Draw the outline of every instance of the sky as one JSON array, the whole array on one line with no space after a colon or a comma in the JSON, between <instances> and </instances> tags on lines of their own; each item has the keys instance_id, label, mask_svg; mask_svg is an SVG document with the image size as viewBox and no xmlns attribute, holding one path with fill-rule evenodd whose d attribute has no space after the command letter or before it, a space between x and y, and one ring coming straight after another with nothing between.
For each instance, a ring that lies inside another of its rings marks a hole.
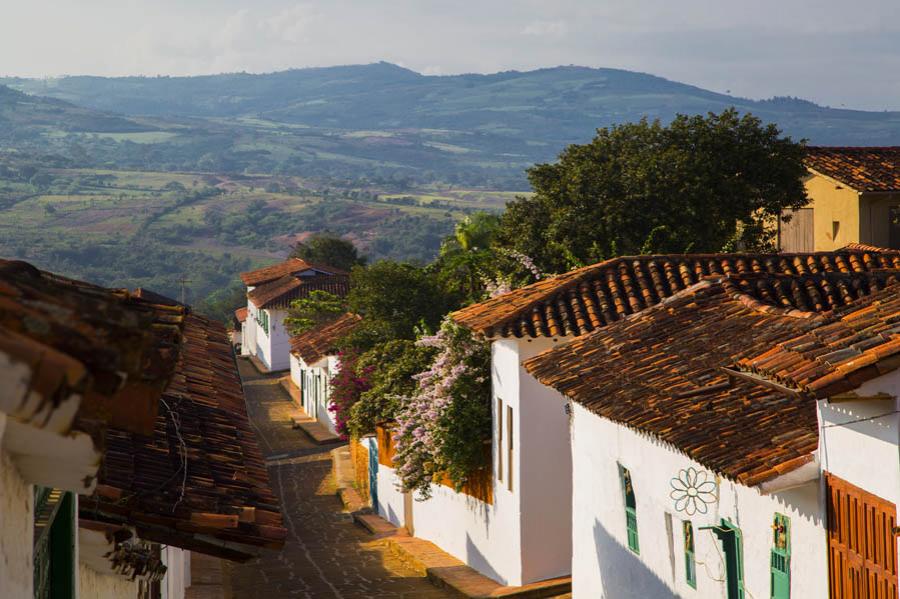
<instances>
[{"instance_id":1,"label":"sky","mask_svg":"<svg viewBox=\"0 0 900 599\"><path fill-rule=\"evenodd\" d=\"M716 91L757 99L790 94L835 107L900 110L900 0L589 0L253 0L0 0L0 75L39 77L69 74L114 75L187 75L242 71L265 72L294 68L389 61L426 74L485 73L571 64L642 71Z\"/></svg>"}]
</instances>

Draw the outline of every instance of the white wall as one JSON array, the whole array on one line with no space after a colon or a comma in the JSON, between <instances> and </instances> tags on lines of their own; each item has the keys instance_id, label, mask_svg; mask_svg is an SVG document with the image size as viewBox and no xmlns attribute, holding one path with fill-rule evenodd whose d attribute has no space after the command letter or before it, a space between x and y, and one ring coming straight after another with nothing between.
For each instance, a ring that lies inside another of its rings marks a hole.
<instances>
[{"instance_id":1,"label":"white wall","mask_svg":"<svg viewBox=\"0 0 900 599\"><path fill-rule=\"evenodd\" d=\"M566 400L561 394L537 381L521 367L521 363L543 351L562 343L543 338L519 341L519 382L520 388L519 411L520 465L519 476L521 495L522 529L522 580L526 583L570 574L572 549L572 458L570 442L569 417L566 412Z\"/></svg>"},{"instance_id":2,"label":"white wall","mask_svg":"<svg viewBox=\"0 0 900 599\"><path fill-rule=\"evenodd\" d=\"M33 589L33 487L22 478L12 461L2 448L2 440L6 422L6 415L0 411L0 596L4 599L32 599Z\"/></svg>"},{"instance_id":3,"label":"white wall","mask_svg":"<svg viewBox=\"0 0 900 599\"><path fill-rule=\"evenodd\" d=\"M271 333L267 338L268 339L266 364L274 371L287 370L290 366L289 360L290 352L290 336L284 324L284 320L287 316L287 311L282 309L268 310Z\"/></svg>"},{"instance_id":4,"label":"white wall","mask_svg":"<svg viewBox=\"0 0 900 599\"><path fill-rule=\"evenodd\" d=\"M493 458L494 462L493 505L489 505L441 485L432 485L432 499L414 502L413 515L415 535L432 542L485 575L505 584L519 585L569 573L571 565L571 454L569 448L568 418L564 411L564 403L556 392L538 383L520 366L522 361L556 344L550 339L523 340L503 339L492 343L492 412L494 417ZM379 466L379 514L399 525L403 524L403 496L395 490L396 481L393 469ZM497 398L503 399L503 409L513 408L513 438L512 491L508 487L509 466L506 449L508 434L505 412L502 448L497 445ZM497 463L503 459L503 482L497 483Z\"/></svg>"},{"instance_id":5,"label":"white wall","mask_svg":"<svg viewBox=\"0 0 900 599\"><path fill-rule=\"evenodd\" d=\"M191 585L190 572L190 552L171 546L166 546L162 551L162 559L167 568L166 574L161 589L161 599L184 599L186 590Z\"/></svg>"},{"instance_id":6,"label":"white wall","mask_svg":"<svg viewBox=\"0 0 900 599\"><path fill-rule=\"evenodd\" d=\"M79 597L83 599L137 599L139 583L122 576L99 573L83 563L79 562L78 567L78 577Z\"/></svg>"},{"instance_id":7,"label":"white wall","mask_svg":"<svg viewBox=\"0 0 900 599\"><path fill-rule=\"evenodd\" d=\"M337 356L327 356L312 364L308 364L301 358L291 353L289 362L292 381L302 389L302 406L309 416L313 417L327 428L332 434L336 434L336 422L334 414L327 409L330 402L331 380L336 373L339 363ZM312 379L319 376L319 382L317 386L313 384Z\"/></svg>"},{"instance_id":8,"label":"white wall","mask_svg":"<svg viewBox=\"0 0 900 599\"><path fill-rule=\"evenodd\" d=\"M772 545L772 521L776 512L790 517L792 554L792 597L827 597L826 535L820 486L815 482L770 496L720 478L717 502L711 505L707 514L689 516L675 510L669 481L689 466L709 473L706 468L658 441L595 415L574 403L572 437L574 494L573 499L573 592L575 599L692 597L716 599L724 598L724 561L716 535L699 527L718 524L721 518L729 519L743 534L745 596L765 599L770 593L770 552ZM640 555L628 550L623 496L619 479L618 462L630 470L635 492ZM694 526L697 579L696 591L686 583L682 520L690 520ZM671 545L666 531L665 514L672 514L673 532Z\"/></svg>"},{"instance_id":9,"label":"white wall","mask_svg":"<svg viewBox=\"0 0 900 599\"><path fill-rule=\"evenodd\" d=\"M820 452L823 469L848 482L892 503L900 509L900 370L867 382L855 392L860 397L874 396L879 393L885 393L893 397L888 400L869 400L834 403L819 400ZM900 535L896 539L897 550L895 555L900 555Z\"/></svg>"},{"instance_id":10,"label":"white wall","mask_svg":"<svg viewBox=\"0 0 900 599\"><path fill-rule=\"evenodd\" d=\"M856 394L862 397L883 393L891 395L894 399L830 403L819 400L820 434L820 452L823 469L869 492L900 506L900 418L900 370L868 382L857 390Z\"/></svg>"}]
</instances>

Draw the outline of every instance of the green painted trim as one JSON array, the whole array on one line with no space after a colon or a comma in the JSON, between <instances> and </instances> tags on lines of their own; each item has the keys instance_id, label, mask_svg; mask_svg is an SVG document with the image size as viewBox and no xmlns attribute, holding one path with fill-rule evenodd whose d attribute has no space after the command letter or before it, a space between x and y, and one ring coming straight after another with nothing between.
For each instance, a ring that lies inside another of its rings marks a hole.
<instances>
[{"instance_id":1,"label":"green painted trim","mask_svg":"<svg viewBox=\"0 0 900 599\"><path fill-rule=\"evenodd\" d=\"M75 557L76 529L75 498L71 492L67 492L62 499L55 518L51 526L49 551L50 555L50 589L49 598L54 599L74 599L76 594L76 562Z\"/></svg>"}]
</instances>

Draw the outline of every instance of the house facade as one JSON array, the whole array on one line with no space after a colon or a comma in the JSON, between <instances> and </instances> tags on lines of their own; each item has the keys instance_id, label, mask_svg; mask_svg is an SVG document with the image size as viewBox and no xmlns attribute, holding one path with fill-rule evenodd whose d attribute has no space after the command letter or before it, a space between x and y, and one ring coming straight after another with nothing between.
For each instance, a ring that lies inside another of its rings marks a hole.
<instances>
[{"instance_id":1,"label":"house facade","mask_svg":"<svg viewBox=\"0 0 900 599\"><path fill-rule=\"evenodd\" d=\"M40 271L27 263L0 261L0 380L0 547L0 596L12 599L52 596L103 598L133 598L148 592L170 599L181 599L190 583L190 552L199 552L225 559L246 560L268 547L280 547L286 535L243 404L243 396L225 327L192 313L185 306L145 291L110 290ZM209 480L229 501L209 503Z\"/></svg>"},{"instance_id":2,"label":"house facade","mask_svg":"<svg viewBox=\"0 0 900 599\"><path fill-rule=\"evenodd\" d=\"M808 175L804 184L810 201L808 205L791 213L790 222L778 222L778 246L783 251L830 251L855 243L885 248L900 249L900 147L808 147L806 161Z\"/></svg>"},{"instance_id":3,"label":"house facade","mask_svg":"<svg viewBox=\"0 0 900 599\"><path fill-rule=\"evenodd\" d=\"M553 277L455 312L453 319L491 341L493 435L490 443L493 460L489 493L457 493L443 485L432 485L432 497L424 502L398 492L398 481L388 459L379 454L376 496L378 513L398 526L404 526L416 536L427 539L480 572L504 584L513 586L573 574L573 528L584 529L573 511L573 484L595 478L584 473L573 476L573 452L570 425L572 406L555 389L540 382L523 364L540 353L574 343L580 338L654 307L712 275L765 273L800 277L819 272L859 272L900 266L900 257L856 248L827 253L691 255L622 257Z\"/></svg>"},{"instance_id":4,"label":"house facade","mask_svg":"<svg viewBox=\"0 0 900 599\"><path fill-rule=\"evenodd\" d=\"M896 505L900 491L900 445L897 391L900 346L893 331L900 313L900 270L849 274L823 273L803 276L733 275L703 281L653 308L528 361L525 368L572 403L573 499L573 595L577 597L897 597Z\"/></svg>"},{"instance_id":5,"label":"house facade","mask_svg":"<svg viewBox=\"0 0 900 599\"><path fill-rule=\"evenodd\" d=\"M299 259L292 258L281 263L241 274L241 279L247 287L247 313L241 328L242 354L256 357L264 368L270 371L282 371L290 369L290 334L284 323L291 302L308 296L313 291L326 291L342 297L349 291L349 277L345 271L322 265L314 265Z\"/></svg>"},{"instance_id":6,"label":"house facade","mask_svg":"<svg viewBox=\"0 0 900 599\"><path fill-rule=\"evenodd\" d=\"M348 313L340 316L332 322L325 323L290 339L290 380L296 391L291 395L299 398L300 407L310 416L325 426L331 434L337 434L336 423L333 413L329 410L331 381L340 369L340 362L336 342L349 333L358 325L361 319L358 315Z\"/></svg>"}]
</instances>

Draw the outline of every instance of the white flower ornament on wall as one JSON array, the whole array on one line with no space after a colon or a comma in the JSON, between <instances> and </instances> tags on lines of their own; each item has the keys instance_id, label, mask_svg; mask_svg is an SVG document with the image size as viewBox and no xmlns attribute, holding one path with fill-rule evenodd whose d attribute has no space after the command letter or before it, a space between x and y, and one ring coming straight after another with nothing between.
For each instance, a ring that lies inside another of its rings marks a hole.
<instances>
[{"instance_id":1,"label":"white flower ornament on wall","mask_svg":"<svg viewBox=\"0 0 900 599\"><path fill-rule=\"evenodd\" d=\"M671 479L670 484L672 488L669 497L675 501L675 510L691 516L697 513L706 514L708 510L708 505L715 503L717 499L717 483L713 480L708 480L708 474L703 471L698 471L692 467L680 470L678 476Z\"/></svg>"}]
</instances>

